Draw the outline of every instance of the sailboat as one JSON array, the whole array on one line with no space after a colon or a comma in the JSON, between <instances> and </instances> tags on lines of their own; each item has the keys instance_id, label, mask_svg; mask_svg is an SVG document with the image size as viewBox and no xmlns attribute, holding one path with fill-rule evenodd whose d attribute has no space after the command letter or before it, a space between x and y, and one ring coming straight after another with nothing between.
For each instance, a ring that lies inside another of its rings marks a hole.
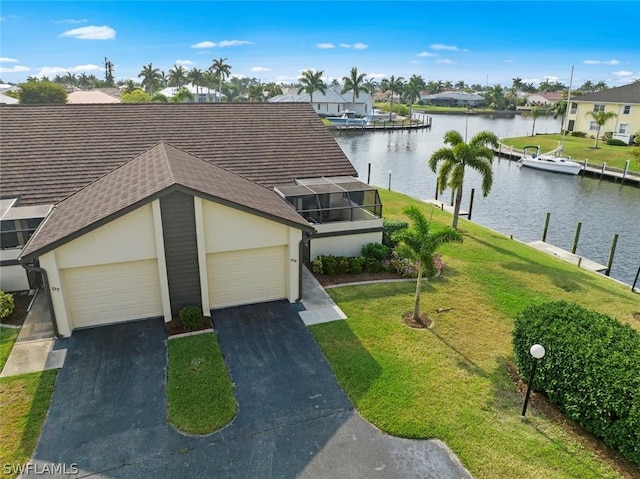
<instances>
[{"instance_id":1,"label":"sailboat","mask_svg":"<svg viewBox=\"0 0 640 479\"><path fill-rule=\"evenodd\" d=\"M521 165L531 168L547 171L573 175L577 175L583 167L583 165L574 161L569 157L564 157L564 144L568 121L568 115L570 107L571 89L572 85L574 69L572 65L570 83L567 98L567 105L562 130L562 137L560 145L555 149L547 153L541 154L539 146L525 146L523 150L523 156L520 161Z\"/></svg>"}]
</instances>

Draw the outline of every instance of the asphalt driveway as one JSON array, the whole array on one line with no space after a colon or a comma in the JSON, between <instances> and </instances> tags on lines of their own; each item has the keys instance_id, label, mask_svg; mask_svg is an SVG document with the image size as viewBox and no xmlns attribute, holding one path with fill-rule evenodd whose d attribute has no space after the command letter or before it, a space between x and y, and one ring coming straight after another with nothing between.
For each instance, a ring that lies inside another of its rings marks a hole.
<instances>
[{"instance_id":1,"label":"asphalt driveway","mask_svg":"<svg viewBox=\"0 0 640 479\"><path fill-rule=\"evenodd\" d=\"M229 426L208 436L196 437L183 435L166 423L166 342L162 320L148 320L78 331L70 339L65 366L59 373L51 406L32 462L37 473L64 463L67 469L59 477L147 478L152 477L236 478L353 477L458 479L471 477L441 442L399 439L385 435L360 417L340 388L327 362L293 307L286 301L218 310L214 317L221 347L234 382L239 413ZM34 473L22 477L42 477ZM79 475L69 476L76 468ZM202 398L204 408L207 398Z\"/></svg>"}]
</instances>

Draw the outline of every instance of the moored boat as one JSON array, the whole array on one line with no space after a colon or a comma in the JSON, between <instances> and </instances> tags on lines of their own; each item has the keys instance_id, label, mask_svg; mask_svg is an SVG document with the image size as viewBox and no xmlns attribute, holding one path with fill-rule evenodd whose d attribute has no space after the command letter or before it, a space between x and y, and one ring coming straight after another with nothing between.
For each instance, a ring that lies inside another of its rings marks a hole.
<instances>
[{"instance_id":1,"label":"moored boat","mask_svg":"<svg viewBox=\"0 0 640 479\"><path fill-rule=\"evenodd\" d=\"M573 161L569 158L566 158L552 154L540 154L540 148L537 146L525 146L523 151L523 156L520 162L522 166L547 171L573 175L577 175L580 171L583 165Z\"/></svg>"}]
</instances>

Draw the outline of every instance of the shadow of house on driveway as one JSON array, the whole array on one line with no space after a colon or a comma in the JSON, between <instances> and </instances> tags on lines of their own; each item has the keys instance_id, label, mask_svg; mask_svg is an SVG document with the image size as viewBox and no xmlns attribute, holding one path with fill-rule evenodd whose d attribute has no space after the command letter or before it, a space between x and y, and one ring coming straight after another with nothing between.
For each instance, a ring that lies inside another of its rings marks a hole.
<instances>
[{"instance_id":1,"label":"shadow of house on driveway","mask_svg":"<svg viewBox=\"0 0 640 479\"><path fill-rule=\"evenodd\" d=\"M166 341L162 320L149 320L78 331L71 338L65 367L60 371L51 407L32 462L40 470L52 464L77 464L81 477L123 478L174 477L258 478L265 477L290 478L298 477L463 478L472 477L441 441L423 441L395 438L383 434L359 416L338 385L329 365L293 307L285 301L217 310L214 316L220 344L234 384L239 407L237 416L228 426L213 434L199 437L183 435L166 423ZM206 407L207 398L202 398L202 407ZM26 474L22 477L42 477Z\"/></svg>"}]
</instances>

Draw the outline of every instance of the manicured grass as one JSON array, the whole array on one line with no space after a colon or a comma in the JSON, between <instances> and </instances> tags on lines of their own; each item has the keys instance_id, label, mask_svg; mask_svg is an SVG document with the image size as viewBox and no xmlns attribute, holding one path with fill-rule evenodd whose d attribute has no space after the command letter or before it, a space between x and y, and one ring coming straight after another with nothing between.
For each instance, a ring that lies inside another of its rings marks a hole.
<instances>
[{"instance_id":1,"label":"manicured grass","mask_svg":"<svg viewBox=\"0 0 640 479\"><path fill-rule=\"evenodd\" d=\"M602 141L598 142L598 149L593 149L595 139L588 138L580 138L567 135L565 138L565 154L571 157L573 160L581 162L587 159L589 163L600 165L606 162L608 166L620 168L624 168L626 160L631 160L630 167L631 170L640 171L640 166L632 155L633 146L611 146ZM524 137L508 138L502 140L505 145L512 146L517 149L521 149L525 146L530 145L540 145L542 152L550 151L556 148L561 140L561 134L546 134L533 137Z\"/></svg>"},{"instance_id":2,"label":"manicured grass","mask_svg":"<svg viewBox=\"0 0 640 479\"><path fill-rule=\"evenodd\" d=\"M341 384L362 415L384 431L397 436L416 438L440 438L448 444L476 478L607 478L620 476L556 423L542 415L534 403L528 411L529 421L523 423L519 418L523 398L508 373L507 366L513 359L511 340L512 323L515 313L532 302L565 299L618 318L640 329L632 314L640 309L639 297L626 288L598 275L580 269L462 219L460 225L465 238L464 244L447 245L443 250L446 267L444 276L423 286L422 309L436 321L432 330L413 330L402 323L402 314L412 308L414 288L413 283L391 283L330 289L330 294L348 316L348 320L312 326L312 331L332 366ZM431 207L401 194L381 191L387 217L400 217L405 204L415 204L431 216ZM435 210L432 221L450 224L451 215ZM436 308L453 308L448 313L435 314Z\"/></svg>"},{"instance_id":3,"label":"manicured grass","mask_svg":"<svg viewBox=\"0 0 640 479\"><path fill-rule=\"evenodd\" d=\"M205 333L199 335L170 339L168 343L168 382L167 387L169 420L175 427L184 432L194 434L205 434L210 433L226 425L236 414L236 403L229 374L222 356L215 333Z\"/></svg>"},{"instance_id":4,"label":"manicured grass","mask_svg":"<svg viewBox=\"0 0 640 479\"><path fill-rule=\"evenodd\" d=\"M4 367L19 333L19 329L8 328L4 327L0 327L0 372Z\"/></svg>"},{"instance_id":5,"label":"manicured grass","mask_svg":"<svg viewBox=\"0 0 640 479\"><path fill-rule=\"evenodd\" d=\"M53 392L57 370L49 370L43 372L33 373L0 379L0 464L5 465L23 464L30 460L39 437L49 406ZM15 477L15 474L9 474L2 477Z\"/></svg>"}]
</instances>

